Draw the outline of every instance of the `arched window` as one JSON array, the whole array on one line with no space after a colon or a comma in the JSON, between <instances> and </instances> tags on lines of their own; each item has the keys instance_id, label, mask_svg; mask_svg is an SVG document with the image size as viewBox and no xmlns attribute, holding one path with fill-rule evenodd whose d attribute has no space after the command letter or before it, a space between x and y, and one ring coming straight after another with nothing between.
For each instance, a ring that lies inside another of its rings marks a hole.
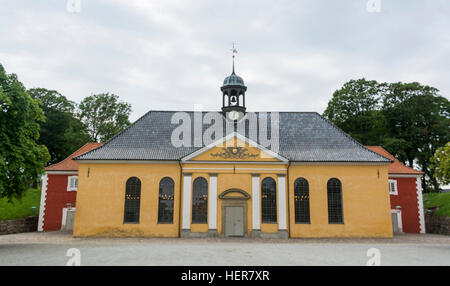
<instances>
[{"instance_id":1,"label":"arched window","mask_svg":"<svg viewBox=\"0 0 450 286\"><path fill-rule=\"evenodd\" d=\"M170 177L165 177L160 181L159 188L159 195L158 218L158 223L173 223L174 201L174 182Z\"/></svg>"},{"instance_id":2,"label":"arched window","mask_svg":"<svg viewBox=\"0 0 450 286\"><path fill-rule=\"evenodd\" d=\"M141 185L141 181L136 177L132 177L127 180L126 185L125 197L124 218L124 223L139 223L140 205Z\"/></svg>"},{"instance_id":3,"label":"arched window","mask_svg":"<svg viewBox=\"0 0 450 286\"><path fill-rule=\"evenodd\" d=\"M295 223L310 223L310 215L309 192L309 185L307 180L303 178L297 178L294 183L294 189L295 211Z\"/></svg>"},{"instance_id":4,"label":"arched window","mask_svg":"<svg viewBox=\"0 0 450 286\"><path fill-rule=\"evenodd\" d=\"M192 224L207 224L207 213L208 207L207 209L208 195L208 183L206 179L202 177L199 177L194 180L193 185L192 213Z\"/></svg>"},{"instance_id":5,"label":"arched window","mask_svg":"<svg viewBox=\"0 0 450 286\"><path fill-rule=\"evenodd\" d=\"M262 223L277 223L277 213L276 190L276 184L274 179L267 177L262 181L261 190L261 201L262 219Z\"/></svg>"},{"instance_id":6,"label":"arched window","mask_svg":"<svg viewBox=\"0 0 450 286\"><path fill-rule=\"evenodd\" d=\"M342 195L342 188L341 183L337 178L333 178L328 181L327 186L328 208L328 216L330 224L343 224L343 218Z\"/></svg>"}]
</instances>

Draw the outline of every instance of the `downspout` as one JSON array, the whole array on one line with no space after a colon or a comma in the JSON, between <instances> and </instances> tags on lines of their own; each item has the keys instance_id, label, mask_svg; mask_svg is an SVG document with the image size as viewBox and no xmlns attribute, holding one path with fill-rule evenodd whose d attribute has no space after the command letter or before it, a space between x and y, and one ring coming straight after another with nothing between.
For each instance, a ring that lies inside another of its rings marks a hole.
<instances>
[{"instance_id":1,"label":"downspout","mask_svg":"<svg viewBox=\"0 0 450 286\"><path fill-rule=\"evenodd\" d=\"M182 166L181 161L179 161L180 171L180 181L179 186L180 184L180 190L179 195L180 193L179 202L179 220L178 233L178 237L181 237L182 217L181 219L182 213L181 207L182 205L182 186L183 182L182 171Z\"/></svg>"},{"instance_id":2,"label":"downspout","mask_svg":"<svg viewBox=\"0 0 450 286\"><path fill-rule=\"evenodd\" d=\"M290 193L289 189L290 189L289 170L291 163L290 161L289 161L287 169L287 183L288 201L288 226L289 224L288 233L288 237L290 238L291 229L291 225L290 221L291 221L290 202Z\"/></svg>"}]
</instances>

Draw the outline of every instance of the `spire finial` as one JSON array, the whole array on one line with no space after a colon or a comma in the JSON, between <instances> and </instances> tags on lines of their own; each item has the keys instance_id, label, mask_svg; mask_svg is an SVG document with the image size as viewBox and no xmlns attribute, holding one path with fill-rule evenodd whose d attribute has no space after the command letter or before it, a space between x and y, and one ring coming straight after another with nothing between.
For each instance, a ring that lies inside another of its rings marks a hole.
<instances>
[{"instance_id":1,"label":"spire finial","mask_svg":"<svg viewBox=\"0 0 450 286\"><path fill-rule=\"evenodd\" d=\"M234 63L235 54L239 53L238 52L236 48L235 49L235 44L233 41L232 46L232 50L231 48L232 54L232 62L233 60L232 67L232 74L235 74Z\"/></svg>"}]
</instances>

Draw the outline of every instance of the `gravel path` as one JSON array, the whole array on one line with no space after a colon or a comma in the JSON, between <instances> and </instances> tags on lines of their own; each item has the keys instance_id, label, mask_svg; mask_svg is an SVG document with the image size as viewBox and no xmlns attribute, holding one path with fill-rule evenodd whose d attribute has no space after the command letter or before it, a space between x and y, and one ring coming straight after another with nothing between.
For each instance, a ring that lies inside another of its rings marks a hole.
<instances>
[{"instance_id":1,"label":"gravel path","mask_svg":"<svg viewBox=\"0 0 450 286\"><path fill-rule=\"evenodd\" d=\"M81 265L365 265L370 258L366 255L369 248L376 248L380 250L381 265L450 265L450 236L428 234L422 235L400 235L392 239L360 239L350 238L328 239L290 239L286 240L266 239L216 239L212 238L198 239L176 238L172 239L158 238L73 238L70 234L62 232L48 232L44 233L25 233L0 236L0 265L65 265L69 258L65 255L69 248L76 248L81 251Z\"/></svg>"}]
</instances>

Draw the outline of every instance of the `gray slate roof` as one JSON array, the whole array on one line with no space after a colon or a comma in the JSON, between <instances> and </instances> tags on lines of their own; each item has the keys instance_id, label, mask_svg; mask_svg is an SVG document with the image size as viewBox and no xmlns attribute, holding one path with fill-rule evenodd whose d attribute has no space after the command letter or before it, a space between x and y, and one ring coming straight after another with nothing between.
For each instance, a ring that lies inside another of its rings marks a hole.
<instances>
[{"instance_id":1,"label":"gray slate roof","mask_svg":"<svg viewBox=\"0 0 450 286\"><path fill-rule=\"evenodd\" d=\"M280 139L279 154L291 161L304 162L390 162L392 161L364 147L326 119L314 112L279 112L279 131ZM202 148L200 147L174 147L171 142L172 131L180 124L171 124L171 118L176 111L150 111L117 135L100 147L74 158L76 160L178 160ZM190 116L193 130L193 112L185 112ZM259 120L261 113L253 113ZM248 127L244 135L249 138ZM203 130L207 129L210 125L204 125ZM268 134L271 134L269 121ZM234 131L230 130L225 136ZM269 120L271 113L267 113ZM224 133L227 128L223 127Z\"/></svg>"}]
</instances>

